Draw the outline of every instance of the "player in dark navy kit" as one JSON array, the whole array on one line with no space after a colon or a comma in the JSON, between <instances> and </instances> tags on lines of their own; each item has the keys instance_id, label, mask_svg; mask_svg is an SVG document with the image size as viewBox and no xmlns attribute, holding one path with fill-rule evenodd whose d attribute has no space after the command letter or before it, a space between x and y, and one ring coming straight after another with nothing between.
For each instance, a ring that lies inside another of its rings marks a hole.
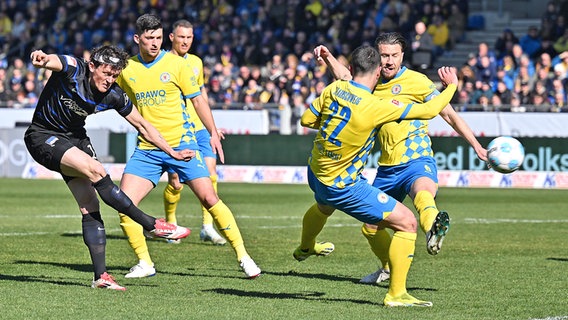
<instances>
[{"instance_id":1,"label":"player in dark navy kit","mask_svg":"<svg viewBox=\"0 0 568 320\"><path fill-rule=\"evenodd\" d=\"M94 113L114 109L132 125L137 129L140 135L175 159L182 161L190 161L195 155L195 151L187 149L175 152L164 139L157 129L142 117L124 92L115 82L121 71L126 67L128 55L122 50L112 46L103 46L92 50L90 62L68 55L47 54L40 50L32 52L31 57L32 64L36 67L49 69L53 72L41 94L35 110L31 124L27 130L24 138L28 151L37 162L49 169L60 173L78 204L83 217L82 224L84 242L89 250L94 268L93 288L104 288L125 291L106 271L105 250L106 238L104 224L101 217L97 192L105 203L118 211L127 215L155 236L170 239L178 239L186 237L190 233L190 229L166 223L164 219L157 219L142 212L119 187L115 185L101 163L97 160L95 152L84 127L86 117Z\"/></svg>"}]
</instances>

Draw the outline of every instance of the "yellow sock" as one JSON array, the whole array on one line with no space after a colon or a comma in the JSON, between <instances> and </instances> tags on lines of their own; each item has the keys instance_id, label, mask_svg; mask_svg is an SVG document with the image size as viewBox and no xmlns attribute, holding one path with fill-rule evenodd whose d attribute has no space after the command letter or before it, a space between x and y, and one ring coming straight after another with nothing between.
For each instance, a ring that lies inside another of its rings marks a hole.
<instances>
[{"instance_id":1,"label":"yellow sock","mask_svg":"<svg viewBox=\"0 0 568 320\"><path fill-rule=\"evenodd\" d=\"M315 204L308 209L303 218L302 231L300 248L304 250L308 249L313 249L315 245L317 235L321 232L329 216L322 213L319 209L317 204Z\"/></svg>"},{"instance_id":2,"label":"yellow sock","mask_svg":"<svg viewBox=\"0 0 568 320\"><path fill-rule=\"evenodd\" d=\"M386 229L372 229L367 226L367 224L363 224L361 230L363 234L367 240L373 252L377 257L380 261L383 269L389 270L388 260L389 250L391 242L391 236Z\"/></svg>"},{"instance_id":3,"label":"yellow sock","mask_svg":"<svg viewBox=\"0 0 568 320\"><path fill-rule=\"evenodd\" d=\"M177 224L176 213L177 205L180 200L181 196L181 192L183 189L183 185L178 191L172 186L169 183L164 190L163 196L166 221L169 223Z\"/></svg>"},{"instance_id":4,"label":"yellow sock","mask_svg":"<svg viewBox=\"0 0 568 320\"><path fill-rule=\"evenodd\" d=\"M124 234L128 237L128 241L130 245L134 251L139 260L143 260L150 265L153 265L153 263L149 253L148 248L145 237L143 231L143 227L137 223L129 217L119 212L120 220L120 224Z\"/></svg>"},{"instance_id":5,"label":"yellow sock","mask_svg":"<svg viewBox=\"0 0 568 320\"><path fill-rule=\"evenodd\" d=\"M207 209L203 206L201 206L202 210L202 225L212 225L213 223L213 219L211 215ZM217 185L218 177L216 174L210 176L211 181L213 185L213 187L216 193L217 193Z\"/></svg>"},{"instance_id":6,"label":"yellow sock","mask_svg":"<svg viewBox=\"0 0 568 320\"><path fill-rule=\"evenodd\" d=\"M235 251L237 256L237 260L240 261L244 256L249 256L244 246L244 242L236 222L232 213L230 209L220 200L216 204L209 209L209 212L212 216L218 229L229 242Z\"/></svg>"},{"instance_id":7,"label":"yellow sock","mask_svg":"<svg viewBox=\"0 0 568 320\"><path fill-rule=\"evenodd\" d=\"M434 197L430 192L426 191L421 191L416 194L414 201L414 205L417 210L419 214L419 219L421 228L425 233L430 230L435 219L438 213L439 212L435 202Z\"/></svg>"},{"instance_id":8,"label":"yellow sock","mask_svg":"<svg viewBox=\"0 0 568 320\"><path fill-rule=\"evenodd\" d=\"M398 231L394 233L389 251L390 275L390 281L388 293L394 297L406 293L406 283L407 277L414 255L415 245L417 234L413 233Z\"/></svg>"}]
</instances>

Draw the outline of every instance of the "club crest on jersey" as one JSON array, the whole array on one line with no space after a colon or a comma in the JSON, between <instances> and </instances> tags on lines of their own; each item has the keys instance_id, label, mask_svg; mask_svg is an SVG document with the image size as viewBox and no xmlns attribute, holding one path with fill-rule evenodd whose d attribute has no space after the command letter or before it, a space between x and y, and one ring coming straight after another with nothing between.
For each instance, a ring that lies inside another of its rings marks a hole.
<instances>
[{"instance_id":1,"label":"club crest on jersey","mask_svg":"<svg viewBox=\"0 0 568 320\"><path fill-rule=\"evenodd\" d=\"M382 192L377 195L377 197L378 201L383 204L387 203L388 199L388 196L384 193Z\"/></svg>"},{"instance_id":2,"label":"club crest on jersey","mask_svg":"<svg viewBox=\"0 0 568 320\"><path fill-rule=\"evenodd\" d=\"M433 172L429 165L424 165L425 172L429 174L432 174Z\"/></svg>"},{"instance_id":3,"label":"club crest on jersey","mask_svg":"<svg viewBox=\"0 0 568 320\"><path fill-rule=\"evenodd\" d=\"M394 85L391 89L391 93L394 94L399 94L401 92L402 88L400 84L398 84Z\"/></svg>"},{"instance_id":4,"label":"club crest on jersey","mask_svg":"<svg viewBox=\"0 0 568 320\"><path fill-rule=\"evenodd\" d=\"M160 81L164 83L168 83L170 81L171 77L169 73L167 72L165 72L160 75Z\"/></svg>"}]
</instances>

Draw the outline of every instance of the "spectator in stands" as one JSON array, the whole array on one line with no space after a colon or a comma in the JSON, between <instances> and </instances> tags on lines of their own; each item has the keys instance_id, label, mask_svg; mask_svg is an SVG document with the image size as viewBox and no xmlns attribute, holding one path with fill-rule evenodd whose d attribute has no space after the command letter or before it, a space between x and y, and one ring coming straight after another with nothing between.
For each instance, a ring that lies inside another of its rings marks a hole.
<instances>
[{"instance_id":1,"label":"spectator in stands","mask_svg":"<svg viewBox=\"0 0 568 320\"><path fill-rule=\"evenodd\" d=\"M514 77L515 78L519 77L520 69L522 68L526 68L526 71L529 77L533 77L535 73L535 66L533 62L529 57L528 55L524 54L522 54Z\"/></svg>"},{"instance_id":2,"label":"spectator in stands","mask_svg":"<svg viewBox=\"0 0 568 320\"><path fill-rule=\"evenodd\" d=\"M514 45L519 43L519 39L515 36L512 30L506 27L503 32L497 39L494 46L496 54L496 58L501 61L504 57L504 56L513 54L513 49Z\"/></svg>"},{"instance_id":3,"label":"spectator in stands","mask_svg":"<svg viewBox=\"0 0 568 320\"><path fill-rule=\"evenodd\" d=\"M487 57L489 62L489 65L493 72L496 70L497 64L497 60L495 54L492 50L489 49L489 46L487 42L482 42L478 44L477 60L478 68L482 63L483 57Z\"/></svg>"},{"instance_id":4,"label":"spectator in stands","mask_svg":"<svg viewBox=\"0 0 568 320\"><path fill-rule=\"evenodd\" d=\"M491 81L495 78L496 74L496 70L495 66L492 65L489 56L486 55L484 56L479 57L479 61L477 65L476 66L477 68L475 72L476 76L476 80L479 81L487 83L491 83Z\"/></svg>"},{"instance_id":5,"label":"spectator in stands","mask_svg":"<svg viewBox=\"0 0 568 320\"><path fill-rule=\"evenodd\" d=\"M557 54L556 50L553 48L554 42L549 39L542 39L540 48L534 53L534 55L533 59L537 59L543 54L547 54L551 57L555 57Z\"/></svg>"},{"instance_id":6,"label":"spectator in stands","mask_svg":"<svg viewBox=\"0 0 568 320\"><path fill-rule=\"evenodd\" d=\"M542 39L539 34L538 28L535 26L530 26L526 34L520 38L519 42L521 46L523 52L533 59L535 53L540 49Z\"/></svg>"},{"instance_id":7,"label":"spectator in stands","mask_svg":"<svg viewBox=\"0 0 568 320\"><path fill-rule=\"evenodd\" d=\"M561 53L567 51L568 51L568 29L566 29L562 35L556 39L556 40L553 45L553 49L554 48L556 52Z\"/></svg>"},{"instance_id":8,"label":"spectator in stands","mask_svg":"<svg viewBox=\"0 0 568 320\"><path fill-rule=\"evenodd\" d=\"M411 63L412 67L416 68L425 69L429 68L432 64L432 60L433 42L432 37L427 31L425 23L421 21L419 21L415 24L414 31L411 35L410 41L411 45Z\"/></svg>"},{"instance_id":9,"label":"spectator in stands","mask_svg":"<svg viewBox=\"0 0 568 320\"><path fill-rule=\"evenodd\" d=\"M530 96L529 104L534 106L534 111L539 112L549 112L551 109L551 104L546 94L536 93L538 92L533 92Z\"/></svg>"},{"instance_id":10,"label":"spectator in stands","mask_svg":"<svg viewBox=\"0 0 568 320\"><path fill-rule=\"evenodd\" d=\"M222 90L221 87L219 79L217 77L213 77L209 82L208 94L207 95L209 99L209 105L213 107L217 104L221 104L224 103L225 96L225 90Z\"/></svg>"},{"instance_id":11,"label":"spectator in stands","mask_svg":"<svg viewBox=\"0 0 568 320\"><path fill-rule=\"evenodd\" d=\"M499 95L494 94L491 98L489 102L491 111L505 111L504 103Z\"/></svg>"},{"instance_id":12,"label":"spectator in stands","mask_svg":"<svg viewBox=\"0 0 568 320\"><path fill-rule=\"evenodd\" d=\"M526 107L522 105L521 106L521 101L518 94L514 93L513 94L511 98L511 104L510 102L511 108L510 112L526 112Z\"/></svg>"},{"instance_id":13,"label":"spectator in stands","mask_svg":"<svg viewBox=\"0 0 568 320\"><path fill-rule=\"evenodd\" d=\"M568 51L566 51L561 53L558 57L559 61L554 65L554 77L559 80L564 81L568 78Z\"/></svg>"},{"instance_id":14,"label":"spectator in stands","mask_svg":"<svg viewBox=\"0 0 568 320\"><path fill-rule=\"evenodd\" d=\"M504 70L507 77L514 80L515 74L515 70L516 70L514 61L511 55L507 55L505 56L504 56L500 65L498 66L500 67Z\"/></svg>"},{"instance_id":15,"label":"spectator in stands","mask_svg":"<svg viewBox=\"0 0 568 320\"><path fill-rule=\"evenodd\" d=\"M497 88L498 83L502 83L505 84L506 88L509 90L513 90L514 86L514 79L508 75L505 71L505 69L501 66L502 67L498 67L495 77L492 79L491 83L491 87L494 92L498 89Z\"/></svg>"},{"instance_id":16,"label":"spectator in stands","mask_svg":"<svg viewBox=\"0 0 568 320\"><path fill-rule=\"evenodd\" d=\"M477 66L477 56L473 53L468 54L468 60L463 64L458 73L458 90L464 88L466 83L470 83L474 84L476 80L476 75L475 73L477 69L476 64Z\"/></svg>"},{"instance_id":17,"label":"spectator in stands","mask_svg":"<svg viewBox=\"0 0 568 320\"><path fill-rule=\"evenodd\" d=\"M506 84L502 81L498 81L495 86L495 89L494 96L499 97L501 103L504 104L510 104L511 102L513 93L511 89L508 88Z\"/></svg>"},{"instance_id":18,"label":"spectator in stands","mask_svg":"<svg viewBox=\"0 0 568 320\"><path fill-rule=\"evenodd\" d=\"M432 23L428 26L427 31L432 37L433 49L433 60L445 53L449 39L449 30L446 22L441 15L438 14L433 16Z\"/></svg>"}]
</instances>

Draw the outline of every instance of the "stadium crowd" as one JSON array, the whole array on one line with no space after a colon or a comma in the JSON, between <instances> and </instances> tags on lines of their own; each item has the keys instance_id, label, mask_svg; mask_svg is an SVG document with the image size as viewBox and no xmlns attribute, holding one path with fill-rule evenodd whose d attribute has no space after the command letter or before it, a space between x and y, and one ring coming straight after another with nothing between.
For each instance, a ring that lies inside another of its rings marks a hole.
<instances>
[{"instance_id":1,"label":"stadium crowd","mask_svg":"<svg viewBox=\"0 0 568 320\"><path fill-rule=\"evenodd\" d=\"M450 54L456 43L467 39L468 0L391 0L377 1L355 0L233 0L195 1L167 0L100 0L96 2L85 0L31 0L25 1L7 0L0 3L0 108L33 108L49 74L32 67L28 58L32 50L39 49L49 53L72 54L87 57L91 48L104 44L118 45L132 54L138 53L133 38L135 18L144 13L155 13L163 19L166 33L170 31L172 22L181 18L190 20L194 24L195 44L191 51L202 58L211 106L215 108L233 108L256 109L268 106L291 106L294 122L308 105L332 79L325 67L317 65L313 58L312 49L319 44L324 44L344 62L353 48L364 43L373 44L378 32L399 31L409 40L405 55L408 67L431 68L441 55ZM461 110L565 111L568 61L568 29L564 26L568 13L568 6L565 1L558 5L554 2L548 3L540 26L531 27L525 35L519 37L508 30L493 42L479 44L479 52L469 54L460 70L460 88L453 104ZM170 45L165 37L165 50Z\"/></svg>"}]
</instances>

